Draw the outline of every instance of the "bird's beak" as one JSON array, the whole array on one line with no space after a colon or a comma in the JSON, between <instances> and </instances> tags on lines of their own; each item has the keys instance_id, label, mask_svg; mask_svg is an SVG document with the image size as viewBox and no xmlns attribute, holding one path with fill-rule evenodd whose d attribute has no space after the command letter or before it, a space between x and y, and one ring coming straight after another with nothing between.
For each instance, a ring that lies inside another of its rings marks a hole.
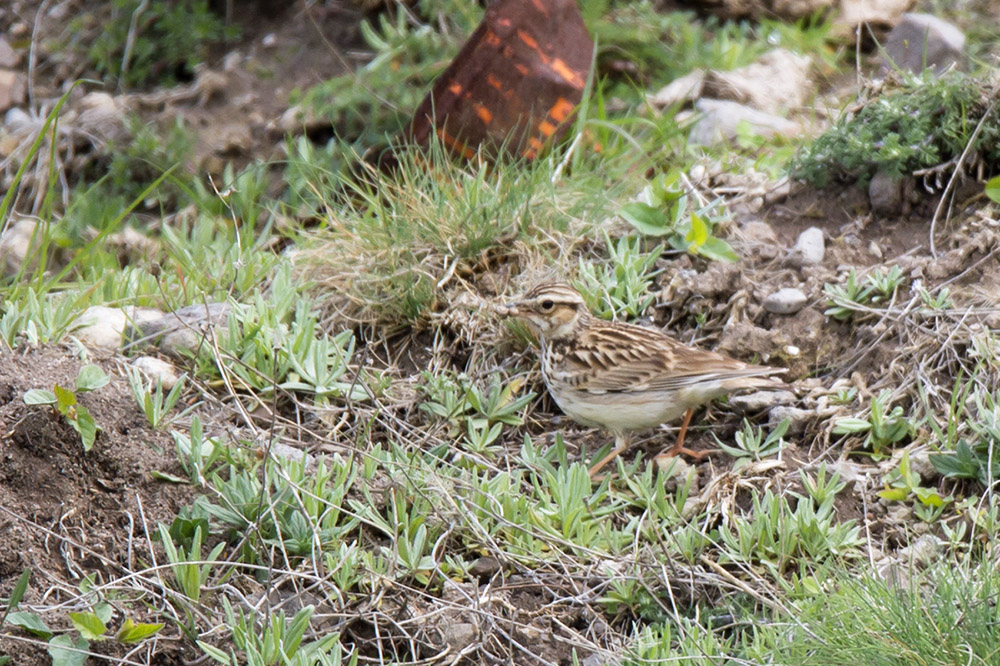
<instances>
[{"instance_id":1,"label":"bird's beak","mask_svg":"<svg viewBox=\"0 0 1000 666\"><path fill-rule=\"evenodd\" d=\"M496 312L503 317L516 317L520 315L522 311L521 309L522 305L521 303L517 301L499 305L496 308Z\"/></svg>"}]
</instances>

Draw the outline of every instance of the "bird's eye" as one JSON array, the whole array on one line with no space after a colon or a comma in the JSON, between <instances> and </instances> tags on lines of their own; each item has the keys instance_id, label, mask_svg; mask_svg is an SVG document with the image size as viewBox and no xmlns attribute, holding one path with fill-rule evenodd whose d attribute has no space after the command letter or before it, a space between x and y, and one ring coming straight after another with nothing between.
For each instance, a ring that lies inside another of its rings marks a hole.
<instances>
[{"instance_id":1,"label":"bird's eye","mask_svg":"<svg viewBox=\"0 0 1000 666\"><path fill-rule=\"evenodd\" d=\"M543 311L551 311L554 307L554 302L548 299L541 302L540 306Z\"/></svg>"}]
</instances>

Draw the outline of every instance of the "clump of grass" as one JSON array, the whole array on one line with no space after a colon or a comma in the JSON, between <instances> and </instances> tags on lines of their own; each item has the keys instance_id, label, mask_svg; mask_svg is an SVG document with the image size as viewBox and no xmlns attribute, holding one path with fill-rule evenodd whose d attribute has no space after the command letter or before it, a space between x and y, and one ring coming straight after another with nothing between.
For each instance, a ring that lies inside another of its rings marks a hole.
<instances>
[{"instance_id":1,"label":"clump of grass","mask_svg":"<svg viewBox=\"0 0 1000 666\"><path fill-rule=\"evenodd\" d=\"M989 164L1000 164L1000 120L995 111L997 88L967 74L955 71L938 78L930 71L920 75L904 75L895 89L863 99L859 109L846 111L832 127L804 149L791 165L791 174L816 186L827 186L832 180L855 181L864 184L878 171L901 177L919 169L933 167L958 157L972 141L972 150Z\"/></svg>"},{"instance_id":2,"label":"clump of grass","mask_svg":"<svg viewBox=\"0 0 1000 666\"><path fill-rule=\"evenodd\" d=\"M166 85L191 77L195 66L203 60L210 45L215 42L236 37L239 28L224 23L223 19L212 12L207 0L179 0L172 2L156 0L150 3L140 3L133 0L113 0L109 18L100 25L88 26L88 22L98 22L95 15L81 17L75 24L76 31L92 26L98 33L86 53L87 58L98 72L107 79L119 81L126 87Z\"/></svg>"},{"instance_id":3,"label":"clump of grass","mask_svg":"<svg viewBox=\"0 0 1000 666\"><path fill-rule=\"evenodd\" d=\"M570 182L553 183L553 161L544 160L528 165L490 165L484 162L452 163L440 145L432 145L427 155L401 152L399 170L389 177L372 171L368 180L347 181L348 199L339 205L313 247L298 256L299 263L330 297L330 305L342 315L357 321L378 321L388 324L419 324L450 305L447 295L456 284L467 284L506 260L522 265L546 265L549 271L567 273L571 263L567 249L585 237L595 210L599 213L609 193L595 187L592 172ZM494 278L491 290L496 293L505 287Z\"/></svg>"}]
</instances>

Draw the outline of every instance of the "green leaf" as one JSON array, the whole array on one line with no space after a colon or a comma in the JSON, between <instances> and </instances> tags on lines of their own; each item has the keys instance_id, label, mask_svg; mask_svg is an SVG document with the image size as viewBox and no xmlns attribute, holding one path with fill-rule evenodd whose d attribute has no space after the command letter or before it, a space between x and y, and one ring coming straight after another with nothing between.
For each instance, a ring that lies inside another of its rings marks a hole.
<instances>
[{"instance_id":1,"label":"green leaf","mask_svg":"<svg viewBox=\"0 0 1000 666\"><path fill-rule=\"evenodd\" d=\"M709 237L709 230L707 224L699 215L692 213L690 217L691 223L690 229L685 236L685 240L689 243L690 249L696 252L705 244Z\"/></svg>"},{"instance_id":2,"label":"green leaf","mask_svg":"<svg viewBox=\"0 0 1000 666\"><path fill-rule=\"evenodd\" d=\"M150 473L153 479L170 483L182 484L186 484L190 483L190 480L186 478L177 476L156 470L152 470Z\"/></svg>"},{"instance_id":3,"label":"green leaf","mask_svg":"<svg viewBox=\"0 0 1000 666\"><path fill-rule=\"evenodd\" d=\"M77 399L75 393L58 385L53 388L57 403L57 407L62 414L66 414L69 407L75 406L77 403Z\"/></svg>"},{"instance_id":4,"label":"green leaf","mask_svg":"<svg viewBox=\"0 0 1000 666\"><path fill-rule=\"evenodd\" d=\"M93 613L106 625L110 622L113 612L111 605L103 601L94 605L92 608Z\"/></svg>"},{"instance_id":5,"label":"green leaf","mask_svg":"<svg viewBox=\"0 0 1000 666\"><path fill-rule=\"evenodd\" d=\"M229 656L220 649L213 646L202 641L197 641L198 646L209 656L225 666L230 666L232 662Z\"/></svg>"},{"instance_id":6,"label":"green leaf","mask_svg":"<svg viewBox=\"0 0 1000 666\"><path fill-rule=\"evenodd\" d=\"M100 367L91 363L81 368L76 379L76 391L92 391L101 388L109 383L110 379Z\"/></svg>"},{"instance_id":7,"label":"green leaf","mask_svg":"<svg viewBox=\"0 0 1000 666\"><path fill-rule=\"evenodd\" d=\"M903 501L908 497L909 491L905 488L891 488L877 492L878 496L891 501Z\"/></svg>"},{"instance_id":8,"label":"green leaf","mask_svg":"<svg viewBox=\"0 0 1000 666\"><path fill-rule=\"evenodd\" d=\"M621 217L643 234L650 236L663 236L673 232L674 228L668 223L668 219L660 209L641 202L634 202L624 205L620 212Z\"/></svg>"},{"instance_id":9,"label":"green leaf","mask_svg":"<svg viewBox=\"0 0 1000 666\"><path fill-rule=\"evenodd\" d=\"M1000 175L999 175L992 178L985 183L985 193L988 198L995 202L1000 203Z\"/></svg>"},{"instance_id":10,"label":"green leaf","mask_svg":"<svg viewBox=\"0 0 1000 666\"><path fill-rule=\"evenodd\" d=\"M50 639L48 652L52 658L52 666L83 666L89 655L90 642L80 636L75 642L70 635L64 634ZM76 648L71 650L66 648Z\"/></svg>"},{"instance_id":11,"label":"green leaf","mask_svg":"<svg viewBox=\"0 0 1000 666\"><path fill-rule=\"evenodd\" d=\"M70 419L71 426L80 434L85 451L90 451L96 439L97 426L91 414L83 406L77 407L77 417L74 419Z\"/></svg>"},{"instance_id":12,"label":"green leaf","mask_svg":"<svg viewBox=\"0 0 1000 666\"><path fill-rule=\"evenodd\" d=\"M85 639L101 640L104 636L107 630L106 626L96 614L92 612L70 612L69 616L74 626Z\"/></svg>"},{"instance_id":13,"label":"green leaf","mask_svg":"<svg viewBox=\"0 0 1000 666\"><path fill-rule=\"evenodd\" d=\"M738 261L740 257L726 241L720 238L710 236L698 250L697 253L706 258L713 260L734 263Z\"/></svg>"},{"instance_id":14,"label":"green leaf","mask_svg":"<svg viewBox=\"0 0 1000 666\"><path fill-rule=\"evenodd\" d=\"M9 613L7 620L10 624L21 627L30 633L36 636L47 640L53 636L54 634L47 626L37 614L25 611L17 611Z\"/></svg>"},{"instance_id":15,"label":"green leaf","mask_svg":"<svg viewBox=\"0 0 1000 666\"><path fill-rule=\"evenodd\" d=\"M863 419L852 417L837 419L835 426L832 430L833 434L849 434L865 432L871 429L871 423Z\"/></svg>"},{"instance_id":16,"label":"green leaf","mask_svg":"<svg viewBox=\"0 0 1000 666\"><path fill-rule=\"evenodd\" d=\"M126 618L117 635L118 640L125 644L137 643L155 634L163 628L164 623L135 623L130 619Z\"/></svg>"},{"instance_id":17,"label":"green leaf","mask_svg":"<svg viewBox=\"0 0 1000 666\"><path fill-rule=\"evenodd\" d=\"M29 405L50 404L55 404L57 401L55 394L51 391L40 389L31 389L25 393L23 399L25 403Z\"/></svg>"},{"instance_id":18,"label":"green leaf","mask_svg":"<svg viewBox=\"0 0 1000 666\"><path fill-rule=\"evenodd\" d=\"M7 604L7 607L4 613L0 618L0 627L3 624L12 609L16 608L22 599L27 589L30 577L30 568L27 568L21 575L13 588Z\"/></svg>"}]
</instances>

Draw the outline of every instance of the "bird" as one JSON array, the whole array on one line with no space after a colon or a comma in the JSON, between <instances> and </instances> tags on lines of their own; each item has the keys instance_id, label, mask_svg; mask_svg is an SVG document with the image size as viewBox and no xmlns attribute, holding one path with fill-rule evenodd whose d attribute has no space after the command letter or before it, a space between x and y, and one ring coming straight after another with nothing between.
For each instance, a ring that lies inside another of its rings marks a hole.
<instances>
[{"instance_id":1,"label":"bird","mask_svg":"<svg viewBox=\"0 0 1000 666\"><path fill-rule=\"evenodd\" d=\"M770 376L786 372L784 368L748 364L721 354L686 345L657 330L629 323L602 320L591 313L579 292L564 282L550 282L537 285L520 298L497 307L499 315L523 320L537 336L540 347L541 374L548 391L560 409L578 423L610 431L616 437L613 450L589 469L591 478L629 447L631 433L651 429L684 415L680 431L672 449L661 455L667 457L684 453L700 457L697 453L684 448L685 435L695 408L732 391L754 388L776 388L779 383Z\"/></svg>"}]
</instances>

